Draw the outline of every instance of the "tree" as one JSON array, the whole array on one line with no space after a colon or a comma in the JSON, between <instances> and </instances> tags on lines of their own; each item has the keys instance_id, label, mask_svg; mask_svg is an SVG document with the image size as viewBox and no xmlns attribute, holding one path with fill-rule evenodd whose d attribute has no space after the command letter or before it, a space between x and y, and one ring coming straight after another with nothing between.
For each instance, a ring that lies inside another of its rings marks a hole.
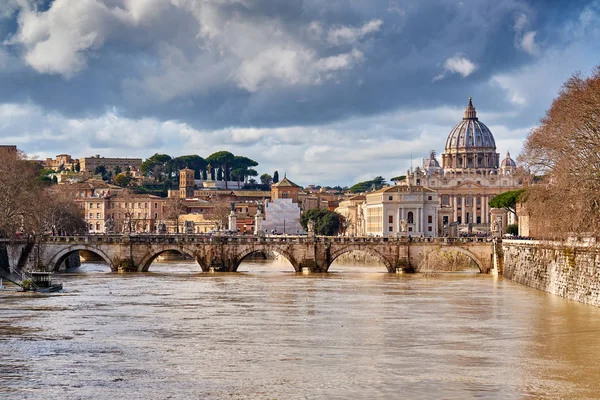
<instances>
[{"instance_id":1,"label":"tree","mask_svg":"<svg viewBox=\"0 0 600 400\"><path fill-rule=\"evenodd\" d=\"M301 217L300 222L304 230L308 230L308 222L313 220L314 226L314 231L316 235L335 236L342 232L346 225L344 217L338 213L324 209L312 209L303 213Z\"/></svg>"},{"instance_id":2,"label":"tree","mask_svg":"<svg viewBox=\"0 0 600 400\"><path fill-rule=\"evenodd\" d=\"M96 175L102 175L103 179L107 172L107 171L105 167L106 166L100 165L95 168L94 173Z\"/></svg>"},{"instance_id":3,"label":"tree","mask_svg":"<svg viewBox=\"0 0 600 400\"><path fill-rule=\"evenodd\" d=\"M186 155L184 156L177 157L172 160L172 162L178 171L185 168L189 168L195 171L195 179L201 179L201 171L205 169L208 163L205 159L197 155Z\"/></svg>"},{"instance_id":4,"label":"tree","mask_svg":"<svg viewBox=\"0 0 600 400\"><path fill-rule=\"evenodd\" d=\"M216 178L218 181L222 181L223 179L223 171L220 167L217 172L217 174ZM227 186L227 183L226 184Z\"/></svg>"},{"instance_id":5,"label":"tree","mask_svg":"<svg viewBox=\"0 0 600 400\"><path fill-rule=\"evenodd\" d=\"M373 189L377 190L383 187L386 183L384 177L378 176L371 180L367 181L360 182L350 187L349 190L352 193L361 193Z\"/></svg>"},{"instance_id":6,"label":"tree","mask_svg":"<svg viewBox=\"0 0 600 400\"><path fill-rule=\"evenodd\" d=\"M260 176L260 180L263 185L269 185L272 183L273 179L270 174L265 173Z\"/></svg>"},{"instance_id":7,"label":"tree","mask_svg":"<svg viewBox=\"0 0 600 400\"><path fill-rule=\"evenodd\" d=\"M124 187L128 187L132 181L132 177L130 172L125 172L127 173L120 173L114 177L113 183L119 186Z\"/></svg>"},{"instance_id":8,"label":"tree","mask_svg":"<svg viewBox=\"0 0 600 400\"><path fill-rule=\"evenodd\" d=\"M516 205L522 195L526 191L523 189L519 189L521 190L508 191L497 195L491 199L488 203L490 207L495 208L504 209L512 213L516 216Z\"/></svg>"},{"instance_id":9,"label":"tree","mask_svg":"<svg viewBox=\"0 0 600 400\"><path fill-rule=\"evenodd\" d=\"M208 179L206 178L208 178L206 169L204 169L203 168L202 173L201 179L205 181Z\"/></svg>"},{"instance_id":10,"label":"tree","mask_svg":"<svg viewBox=\"0 0 600 400\"><path fill-rule=\"evenodd\" d=\"M235 157L232 153L225 151L221 151L213 153L205 160L214 167L218 167L222 174L225 181L225 189L228 189L228 182L230 178L230 174L229 176L231 166L234 161Z\"/></svg>"},{"instance_id":11,"label":"tree","mask_svg":"<svg viewBox=\"0 0 600 400\"><path fill-rule=\"evenodd\" d=\"M401 176L397 176L390 179L392 182L396 182L401 181L405 179L406 179L406 175L399 175Z\"/></svg>"},{"instance_id":12,"label":"tree","mask_svg":"<svg viewBox=\"0 0 600 400\"><path fill-rule=\"evenodd\" d=\"M206 219L213 221L216 230L222 230L228 227L228 219L231 209L231 207L229 203L225 201L214 201L210 210L206 215Z\"/></svg>"},{"instance_id":13,"label":"tree","mask_svg":"<svg viewBox=\"0 0 600 400\"><path fill-rule=\"evenodd\" d=\"M600 66L598 66L589 77L584 78L578 72L566 82L538 127L532 130L527 138L519 161L533 175L542 177L540 182L528 187L524 200L530 216L530 227L549 236L563 237L573 234L600 234L600 112Z\"/></svg>"},{"instance_id":14,"label":"tree","mask_svg":"<svg viewBox=\"0 0 600 400\"><path fill-rule=\"evenodd\" d=\"M11 238L24 228L23 221L28 215L34 212L34 207L38 201L39 195L43 186L38 177L39 172L35 165L31 162L27 161L24 153L20 152L15 156L9 156L4 158L0 164L0 237Z\"/></svg>"},{"instance_id":15,"label":"tree","mask_svg":"<svg viewBox=\"0 0 600 400\"><path fill-rule=\"evenodd\" d=\"M118 166L115 166L113 170L115 177L122 172L122 171L121 167L117 165Z\"/></svg>"},{"instance_id":16,"label":"tree","mask_svg":"<svg viewBox=\"0 0 600 400\"><path fill-rule=\"evenodd\" d=\"M179 233L179 219L180 215L185 214L187 210L183 199L178 196L168 198L165 205L165 218L169 221L171 221L175 229L175 233Z\"/></svg>"},{"instance_id":17,"label":"tree","mask_svg":"<svg viewBox=\"0 0 600 400\"><path fill-rule=\"evenodd\" d=\"M239 186L239 182L246 182L247 178L251 176L256 176L259 174L252 168L258 166L258 164L256 161L244 156L234 156L234 159L231 165L231 177L237 181Z\"/></svg>"},{"instance_id":18,"label":"tree","mask_svg":"<svg viewBox=\"0 0 600 400\"><path fill-rule=\"evenodd\" d=\"M279 175L278 171L275 171L273 175L273 179L272 182L274 183L278 183L279 181Z\"/></svg>"},{"instance_id":19,"label":"tree","mask_svg":"<svg viewBox=\"0 0 600 400\"><path fill-rule=\"evenodd\" d=\"M80 164L78 159L75 163L74 169L76 172L80 172L80 167L81 169Z\"/></svg>"},{"instance_id":20,"label":"tree","mask_svg":"<svg viewBox=\"0 0 600 400\"><path fill-rule=\"evenodd\" d=\"M170 168L166 168L171 162L172 159L170 155L164 154L155 153L154 155L147 159L140 165L140 170L144 176L152 175L157 181L161 181L164 179L164 175L159 176L155 175L155 167L162 166L161 172L166 172Z\"/></svg>"}]
</instances>

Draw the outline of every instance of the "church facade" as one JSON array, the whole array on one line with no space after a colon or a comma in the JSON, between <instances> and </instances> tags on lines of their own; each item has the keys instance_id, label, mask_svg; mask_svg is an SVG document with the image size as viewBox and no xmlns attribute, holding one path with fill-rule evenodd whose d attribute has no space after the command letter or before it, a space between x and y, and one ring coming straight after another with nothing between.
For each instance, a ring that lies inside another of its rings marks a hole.
<instances>
[{"instance_id":1,"label":"church facade","mask_svg":"<svg viewBox=\"0 0 600 400\"><path fill-rule=\"evenodd\" d=\"M439 200L438 230L440 234L448 233L448 229L453 227L457 233L467 233L488 232L491 223L495 221L502 227L513 222L513 217L497 211L493 213L488 204L493 197L501 193L522 188L524 182L516 174L517 165L508 152L502 160L496 150L495 138L489 128L479 120L471 98L469 104L465 110L463 119L449 133L441 159L442 163L437 160L435 152L431 152L428 158L424 159L422 167L418 167L413 171L408 171L406 179L397 183L404 186L424 186L437 192Z\"/></svg>"},{"instance_id":2,"label":"church facade","mask_svg":"<svg viewBox=\"0 0 600 400\"><path fill-rule=\"evenodd\" d=\"M502 160L496 149L495 139L489 128L478 119L475 107L470 99L463 118L448 134L440 163L433 150L423 161L422 166L408 171L406 177L394 186L357 196L340 203L337 211L346 217L349 226L346 235L386 236L428 236L488 233L492 225L499 226L504 230L507 224L515 222L513 217L502 210L491 209L488 204L493 197L501 193L522 188L522 178L516 175L517 165L508 152Z\"/></svg>"}]
</instances>

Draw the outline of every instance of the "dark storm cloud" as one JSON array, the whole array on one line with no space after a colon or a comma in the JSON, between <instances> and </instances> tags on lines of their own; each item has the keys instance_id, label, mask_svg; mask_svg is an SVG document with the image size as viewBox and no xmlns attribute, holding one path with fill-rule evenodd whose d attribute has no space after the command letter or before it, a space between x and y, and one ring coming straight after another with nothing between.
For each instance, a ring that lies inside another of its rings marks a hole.
<instances>
[{"instance_id":1,"label":"dark storm cloud","mask_svg":"<svg viewBox=\"0 0 600 400\"><path fill-rule=\"evenodd\" d=\"M147 157L157 151L177 155L195 152L204 156L223 148L259 160L262 172L285 168L301 183L350 183L380 175L396 176L433 148L440 154L446 134L460 120L469 96L473 98L481 119L493 130L499 152L517 154L526 133L544 113L562 83L578 69L586 73L596 64L600 46L600 1L478 0L149 0L133 2L122 0L1 0L0 9L0 140L44 156L70 152L77 156L96 154Z\"/></svg>"},{"instance_id":2,"label":"dark storm cloud","mask_svg":"<svg viewBox=\"0 0 600 400\"><path fill-rule=\"evenodd\" d=\"M243 56L231 56L226 36L213 38L197 36L204 27L189 11L163 3L160 20L150 19L129 25L107 19L98 22L118 32L122 37L111 35L98 47L85 49L79 53L85 60L86 65L71 76L34 71L31 66L22 65L18 72L0 74L3 86L2 101L9 102L31 101L45 108L74 116L101 114L115 106L126 116L134 118L147 116L188 121L196 126L216 128L233 125L270 126L296 124L318 124L355 115L370 115L404 106L412 108L437 106L477 92L479 86L497 72L512 69L531 61L531 57L515 48L513 24L519 14L544 27L544 17L554 22L563 6L561 1L534 14L531 4L515 1L423 1L338 2L261 0L248 3L226 2L215 8L217 21L243 21L248 28L256 29L277 21L277 28L268 34L291 37L321 58L344 54L355 48L363 54L363 59L350 67L332 71L333 77L316 82L265 85L253 90L237 85L233 76L240 64L244 62ZM190 72L183 71L178 80L190 79L191 89L162 99L158 94L146 90L147 78L161 76L166 56L160 50L161 42L180 52L181 62L190 62L192 67L209 69L212 63L224 63L227 70L216 76L221 82L204 82L190 78ZM444 61L459 52L478 66L468 81L459 75L450 75L432 84L432 78L441 73ZM382 21L379 29L336 46L326 40L329 31L345 27L355 29L374 19ZM14 37L18 12L2 22L4 38ZM5 46L10 52L24 54L25 46L14 40ZM320 24L321 37L310 37L308 26L312 23ZM314 63L300 64L302 74L311 75ZM585 2L565 6L570 13L579 10ZM194 59L203 54L212 55L194 65ZM489 102L499 103L498 99L482 99L482 106ZM261 50L247 57L261 57ZM288 39L283 38L284 46L289 46ZM272 46L279 48L277 39Z\"/></svg>"}]
</instances>

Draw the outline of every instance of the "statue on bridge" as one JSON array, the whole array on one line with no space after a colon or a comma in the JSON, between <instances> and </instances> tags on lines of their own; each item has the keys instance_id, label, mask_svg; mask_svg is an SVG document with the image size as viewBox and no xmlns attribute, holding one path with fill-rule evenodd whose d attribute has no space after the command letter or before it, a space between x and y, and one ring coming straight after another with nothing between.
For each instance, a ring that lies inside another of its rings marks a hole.
<instances>
[{"instance_id":1,"label":"statue on bridge","mask_svg":"<svg viewBox=\"0 0 600 400\"><path fill-rule=\"evenodd\" d=\"M114 221L111 216L110 218L106 220L104 224L105 232L108 233L114 233L115 225Z\"/></svg>"},{"instance_id":2,"label":"statue on bridge","mask_svg":"<svg viewBox=\"0 0 600 400\"><path fill-rule=\"evenodd\" d=\"M407 232L407 228L408 222L406 219L402 219L400 222L400 226L402 234Z\"/></svg>"}]
</instances>

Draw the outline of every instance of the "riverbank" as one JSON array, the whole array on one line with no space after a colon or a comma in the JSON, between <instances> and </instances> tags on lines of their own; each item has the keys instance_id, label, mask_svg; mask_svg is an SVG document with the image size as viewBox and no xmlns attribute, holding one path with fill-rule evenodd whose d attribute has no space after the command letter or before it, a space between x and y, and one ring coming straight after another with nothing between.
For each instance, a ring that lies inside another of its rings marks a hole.
<instances>
[{"instance_id":1,"label":"riverbank","mask_svg":"<svg viewBox=\"0 0 600 400\"><path fill-rule=\"evenodd\" d=\"M503 276L508 279L521 284L575 301L600 307L600 245L595 243L522 240L503 240L504 269Z\"/></svg>"}]
</instances>

